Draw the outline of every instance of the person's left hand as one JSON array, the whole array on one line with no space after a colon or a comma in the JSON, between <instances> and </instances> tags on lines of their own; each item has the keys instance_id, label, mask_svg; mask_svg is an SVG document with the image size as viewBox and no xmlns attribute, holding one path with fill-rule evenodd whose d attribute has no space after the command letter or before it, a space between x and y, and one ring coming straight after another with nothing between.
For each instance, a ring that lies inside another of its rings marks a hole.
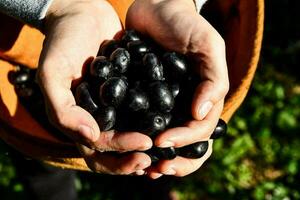
<instances>
[{"instance_id":1,"label":"person's left hand","mask_svg":"<svg viewBox=\"0 0 300 200\"><path fill-rule=\"evenodd\" d=\"M157 178L164 174L165 175L185 176L197 170L212 153L212 140L209 139L220 117L223 108L224 100L229 88L225 51L225 44L223 39L213 27L201 16L196 12L194 4L192 0L135 0L128 11L126 21L126 27L134 29L154 39L159 44L170 50L185 54L195 63L195 71L201 78L202 82L200 82L195 92L191 110L194 120L190 121L183 127L172 128L162 133L155 139L154 144L159 147L182 147L196 142L209 140L209 148L206 154L200 159L189 159L178 156L173 160L165 160L161 161L155 166L149 168L147 172L151 178Z\"/></svg>"}]
</instances>

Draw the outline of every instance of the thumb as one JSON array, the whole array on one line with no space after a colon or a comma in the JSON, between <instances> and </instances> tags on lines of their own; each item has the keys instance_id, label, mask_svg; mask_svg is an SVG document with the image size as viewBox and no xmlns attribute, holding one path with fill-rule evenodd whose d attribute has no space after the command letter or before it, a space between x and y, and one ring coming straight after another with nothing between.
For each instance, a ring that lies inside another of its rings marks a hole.
<instances>
[{"instance_id":1,"label":"thumb","mask_svg":"<svg viewBox=\"0 0 300 200\"><path fill-rule=\"evenodd\" d=\"M86 144L91 144L98 140L100 134L100 130L97 123L91 115L86 111L80 107L76 105L75 100L70 88L64 86L64 84L60 84L59 81L54 80L50 82L43 80L42 88L46 101L47 109L47 113L50 121L59 129L68 136L75 141Z\"/></svg>"},{"instance_id":2,"label":"thumb","mask_svg":"<svg viewBox=\"0 0 300 200\"><path fill-rule=\"evenodd\" d=\"M200 74L202 81L196 88L192 105L192 113L193 117L197 120L203 120L206 116L215 105L220 102L223 101L229 89L229 84L227 66L226 60L225 45L224 40L220 37L213 37L210 39L206 40L206 50L201 53L195 54L196 65L196 71ZM208 35L215 35L211 31Z\"/></svg>"}]
</instances>

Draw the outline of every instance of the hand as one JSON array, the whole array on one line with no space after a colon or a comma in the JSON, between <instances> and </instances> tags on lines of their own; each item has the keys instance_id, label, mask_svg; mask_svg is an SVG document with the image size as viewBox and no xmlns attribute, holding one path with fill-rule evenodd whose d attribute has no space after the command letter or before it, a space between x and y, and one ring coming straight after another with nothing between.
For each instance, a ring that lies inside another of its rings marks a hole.
<instances>
[{"instance_id":1,"label":"hand","mask_svg":"<svg viewBox=\"0 0 300 200\"><path fill-rule=\"evenodd\" d=\"M198 86L195 92L191 110L194 120L188 122L185 127L172 128L160 134L155 140L155 145L161 147L180 147L200 141L209 140L211 134L215 128L222 111L225 97L229 88L225 51L225 45L223 39L211 25L201 16L196 11L192 0L136 0L131 6L127 14L126 26L134 29L152 38L158 43L167 49L185 54L194 62L195 72L200 76L202 81ZM179 176L185 176L197 170L210 155L212 151L212 141L210 141L209 151L200 159L188 159L180 157L170 161L161 161L156 167L152 167L147 171L149 176L153 178L157 178L163 174Z\"/></svg>"},{"instance_id":2,"label":"hand","mask_svg":"<svg viewBox=\"0 0 300 200\"><path fill-rule=\"evenodd\" d=\"M37 78L44 95L49 119L56 126L64 133L79 144L79 149L90 168L94 171L115 174L129 174L148 167L151 163L150 159L145 153L133 153L125 155L118 159L107 153L101 153L91 149L106 151L121 151L146 150L152 146L152 142L150 138L139 133L126 133L118 134L112 131L100 133L100 130L94 118L86 111L77 105L71 90L71 85L79 81L82 75L84 63L91 57L96 56L98 50L100 45L104 40L113 38L122 28L118 17L111 5L104 0L88 0L84 1L76 0L71 1L65 0L55 0L52 4L46 16L45 31L46 36L39 63L38 74Z\"/></svg>"}]
</instances>

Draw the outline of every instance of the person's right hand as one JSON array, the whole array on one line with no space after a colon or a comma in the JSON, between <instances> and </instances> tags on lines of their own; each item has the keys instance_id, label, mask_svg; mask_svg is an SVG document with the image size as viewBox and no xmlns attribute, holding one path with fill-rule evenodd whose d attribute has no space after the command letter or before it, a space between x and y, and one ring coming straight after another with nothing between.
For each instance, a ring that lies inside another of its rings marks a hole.
<instances>
[{"instance_id":1,"label":"person's right hand","mask_svg":"<svg viewBox=\"0 0 300 200\"><path fill-rule=\"evenodd\" d=\"M75 0L71 1L65 0L54 0L47 13L45 23L45 28L44 32L46 36L39 63L37 78L44 95L48 116L51 122L63 132L77 143L80 151L85 159L89 167L94 171L113 174L129 174L133 173L142 174L142 170L151 165L151 160L146 154L137 152L125 154L117 158L108 153L100 153L103 151L142 151L151 148L152 142L148 136L135 132L123 133L119 134L112 131L106 132L101 132L94 118L86 111L77 105L71 90L72 84L81 79L84 63L91 57L96 56L98 50L100 45L104 40L113 38L122 28L118 17L111 5L104 0Z\"/></svg>"}]
</instances>

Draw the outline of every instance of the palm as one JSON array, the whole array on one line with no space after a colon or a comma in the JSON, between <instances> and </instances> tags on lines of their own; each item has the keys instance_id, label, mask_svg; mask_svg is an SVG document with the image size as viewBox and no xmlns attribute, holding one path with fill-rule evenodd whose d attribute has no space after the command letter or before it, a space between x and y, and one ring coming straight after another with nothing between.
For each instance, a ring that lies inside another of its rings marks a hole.
<instances>
[{"instance_id":1,"label":"palm","mask_svg":"<svg viewBox=\"0 0 300 200\"><path fill-rule=\"evenodd\" d=\"M131 7L128 12L127 16L126 23L129 27L136 29L140 32L150 35L153 38L160 44L166 48L171 50L176 51L183 53L187 53L190 49L188 49L190 45L190 39L194 32L196 23L194 23L197 19L199 17L196 12L187 5L186 4L184 8L180 7L180 10L176 10L176 2L167 3L163 3L156 6L155 9L147 9L147 5L144 4L140 1L136 1ZM187 16L186 12L193 13L188 15Z\"/></svg>"}]
</instances>

